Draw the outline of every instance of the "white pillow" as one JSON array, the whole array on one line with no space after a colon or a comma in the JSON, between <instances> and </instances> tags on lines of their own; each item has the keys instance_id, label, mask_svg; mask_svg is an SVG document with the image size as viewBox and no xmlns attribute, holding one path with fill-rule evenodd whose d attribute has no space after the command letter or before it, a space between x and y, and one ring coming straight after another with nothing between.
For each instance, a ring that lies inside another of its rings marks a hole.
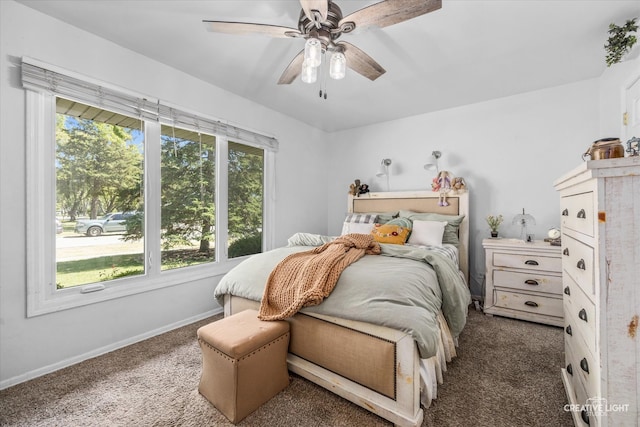
<instances>
[{"instance_id":1,"label":"white pillow","mask_svg":"<svg viewBox=\"0 0 640 427\"><path fill-rule=\"evenodd\" d=\"M349 234L352 233L369 234L373 227L373 225L376 221L377 215L375 214L349 214L345 219L342 230L341 235ZM365 226L369 226L368 228Z\"/></svg>"},{"instance_id":2,"label":"white pillow","mask_svg":"<svg viewBox=\"0 0 640 427\"><path fill-rule=\"evenodd\" d=\"M407 243L413 245L436 246L442 246L442 242L445 226L447 225L447 221L431 221L413 220L413 228Z\"/></svg>"},{"instance_id":3,"label":"white pillow","mask_svg":"<svg viewBox=\"0 0 640 427\"><path fill-rule=\"evenodd\" d=\"M354 233L363 234L370 234L375 224L373 223L349 223L345 222L343 226L342 235Z\"/></svg>"}]
</instances>

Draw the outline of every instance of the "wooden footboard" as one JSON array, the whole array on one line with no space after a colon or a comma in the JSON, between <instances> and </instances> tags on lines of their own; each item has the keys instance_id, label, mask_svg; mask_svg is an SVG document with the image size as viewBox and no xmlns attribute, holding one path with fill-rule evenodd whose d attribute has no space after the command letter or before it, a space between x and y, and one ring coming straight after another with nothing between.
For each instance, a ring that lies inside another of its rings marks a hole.
<instances>
[{"instance_id":1,"label":"wooden footboard","mask_svg":"<svg viewBox=\"0 0 640 427\"><path fill-rule=\"evenodd\" d=\"M420 405L420 366L417 348L411 336L399 331L371 324L314 314L299 313L289 320L291 327L291 342L287 361L291 371L376 414L400 426L420 426L424 415ZM241 298L225 296L225 317L249 308L258 309L259 303Z\"/></svg>"}]
</instances>

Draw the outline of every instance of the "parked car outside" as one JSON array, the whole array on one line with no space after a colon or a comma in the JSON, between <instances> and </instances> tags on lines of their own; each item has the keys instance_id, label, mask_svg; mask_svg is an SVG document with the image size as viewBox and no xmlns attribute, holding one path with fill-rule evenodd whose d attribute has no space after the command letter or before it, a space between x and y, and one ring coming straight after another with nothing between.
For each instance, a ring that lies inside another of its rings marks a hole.
<instances>
[{"instance_id":1,"label":"parked car outside","mask_svg":"<svg viewBox=\"0 0 640 427\"><path fill-rule=\"evenodd\" d=\"M127 232L127 227L126 222L129 217L135 215L135 212L117 212L113 213L110 213L100 218L91 220L77 220L75 227L75 233L85 234L92 237L99 236L103 233L108 233Z\"/></svg>"},{"instance_id":2,"label":"parked car outside","mask_svg":"<svg viewBox=\"0 0 640 427\"><path fill-rule=\"evenodd\" d=\"M63 232L63 228L62 223L60 219L57 218L55 219L56 223L56 234L60 234Z\"/></svg>"}]
</instances>

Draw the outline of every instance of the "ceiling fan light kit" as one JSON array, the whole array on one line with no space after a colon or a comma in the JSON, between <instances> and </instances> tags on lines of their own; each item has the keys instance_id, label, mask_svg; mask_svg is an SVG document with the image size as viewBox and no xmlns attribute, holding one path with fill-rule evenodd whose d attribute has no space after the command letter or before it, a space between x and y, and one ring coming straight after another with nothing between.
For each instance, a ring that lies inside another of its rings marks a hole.
<instances>
[{"instance_id":1,"label":"ceiling fan light kit","mask_svg":"<svg viewBox=\"0 0 640 427\"><path fill-rule=\"evenodd\" d=\"M320 40L316 38L311 37L305 42L304 59L303 66L308 66L316 68L316 67L320 66L321 62L322 50L322 46Z\"/></svg>"},{"instance_id":2,"label":"ceiling fan light kit","mask_svg":"<svg viewBox=\"0 0 640 427\"><path fill-rule=\"evenodd\" d=\"M344 54L340 51L336 51L332 53L330 63L329 74L331 78L336 80L343 79L346 74L346 58Z\"/></svg>"},{"instance_id":3,"label":"ceiling fan light kit","mask_svg":"<svg viewBox=\"0 0 640 427\"><path fill-rule=\"evenodd\" d=\"M331 0L299 0L302 8L298 22L298 29L287 27L263 24L204 20L207 31L232 34L257 34L282 38L306 38L304 49L297 54L281 75L278 84L291 84L299 75L304 83L315 83L318 79L318 69L322 62L323 55L330 51L329 68L329 77L333 79L341 79L345 77L347 67L373 81L387 71L367 54L352 44L342 41L337 41L341 35L349 33L356 29L362 30L372 26L381 28L405 21L441 8L441 0L384 0L356 11L344 17L339 6Z\"/></svg>"},{"instance_id":4,"label":"ceiling fan light kit","mask_svg":"<svg viewBox=\"0 0 640 427\"><path fill-rule=\"evenodd\" d=\"M311 66L309 62L304 61L302 65L301 80L304 82L309 84L317 82L318 67Z\"/></svg>"}]
</instances>

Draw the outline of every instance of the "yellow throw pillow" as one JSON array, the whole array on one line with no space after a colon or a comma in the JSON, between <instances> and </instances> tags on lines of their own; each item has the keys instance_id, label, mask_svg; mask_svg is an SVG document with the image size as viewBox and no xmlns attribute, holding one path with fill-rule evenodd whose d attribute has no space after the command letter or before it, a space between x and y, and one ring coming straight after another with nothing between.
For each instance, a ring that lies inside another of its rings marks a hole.
<instances>
[{"instance_id":1,"label":"yellow throw pillow","mask_svg":"<svg viewBox=\"0 0 640 427\"><path fill-rule=\"evenodd\" d=\"M384 243L404 245L410 233L410 229L400 226L396 225L382 224L375 224L371 232L372 235L375 241L379 243Z\"/></svg>"}]
</instances>

